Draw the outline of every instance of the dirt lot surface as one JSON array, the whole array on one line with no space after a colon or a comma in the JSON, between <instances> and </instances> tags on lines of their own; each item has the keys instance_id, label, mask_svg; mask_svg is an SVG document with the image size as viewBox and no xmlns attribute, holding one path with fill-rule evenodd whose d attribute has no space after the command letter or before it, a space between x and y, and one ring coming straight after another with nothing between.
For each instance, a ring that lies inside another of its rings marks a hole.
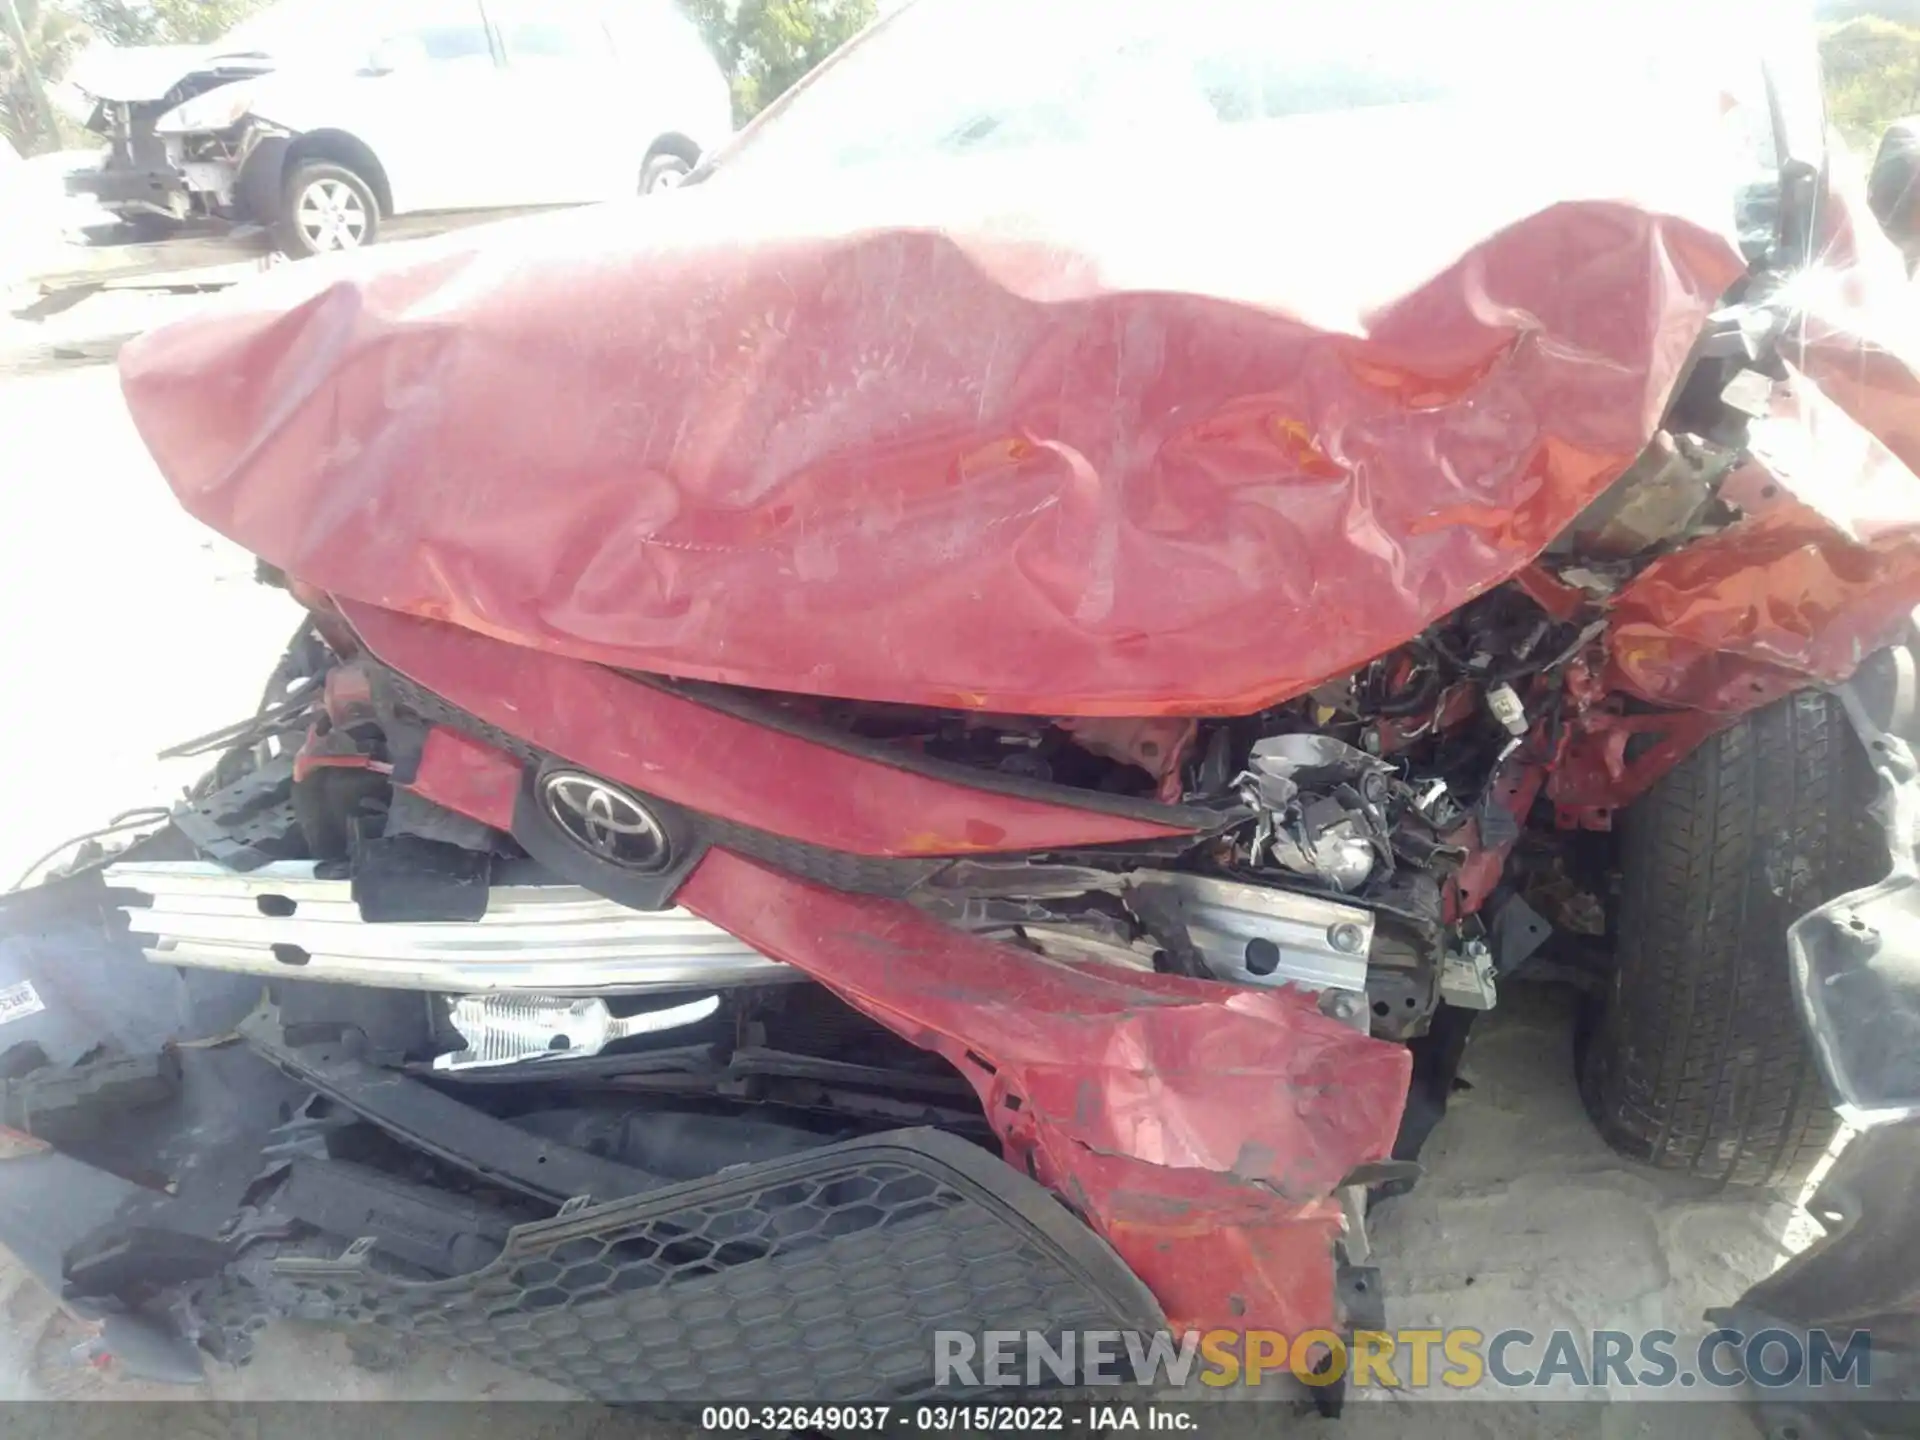
<instances>
[{"instance_id":1,"label":"dirt lot surface","mask_svg":"<svg viewBox=\"0 0 1920 1440\"><path fill-rule=\"evenodd\" d=\"M7 761L0 768L0 885L61 837L176 793L198 762L155 763L157 749L250 713L265 673L297 619L286 597L252 584L250 559L182 514L136 440L108 364L115 338L182 312L193 299L103 298L40 327L0 325L0 585L8 623L0 629ZM1705 1331L1701 1316L1773 1268L1807 1224L1790 1206L1706 1194L1617 1160L1590 1131L1571 1083L1568 997L1515 989L1475 1037L1463 1091L1428 1152L1429 1173L1415 1193L1377 1210L1372 1229L1394 1325L1599 1329ZM200 1395L221 1400L554 1398L555 1390L473 1358L429 1353L391 1374L352 1367L340 1338L287 1326L267 1332L252 1366L213 1373ZM1392 1399L1353 1406L1337 1434L1632 1436L1753 1433L1733 1407L1409 1403ZM0 1399L177 1394L116 1381L72 1361L80 1334L39 1285L10 1265L0 1275ZM1268 1406L1221 1408L1206 1434L1270 1433L1282 1417ZM8 1433L83 1434L70 1408L48 1409L42 1422L10 1410ZM603 1428L589 1412L560 1411L541 1430L579 1440ZM227 1433L193 1407L154 1433ZM320 1436L340 1427L315 1415L300 1433ZM467 1420L450 1432L486 1434L491 1427Z\"/></svg>"}]
</instances>

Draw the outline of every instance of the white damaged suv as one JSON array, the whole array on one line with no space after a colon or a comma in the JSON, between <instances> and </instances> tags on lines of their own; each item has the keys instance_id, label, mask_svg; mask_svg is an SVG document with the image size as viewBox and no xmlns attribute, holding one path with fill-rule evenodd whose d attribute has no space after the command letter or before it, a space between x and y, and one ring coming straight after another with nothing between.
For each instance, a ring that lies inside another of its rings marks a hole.
<instances>
[{"instance_id":1,"label":"white damaged suv","mask_svg":"<svg viewBox=\"0 0 1920 1440\"><path fill-rule=\"evenodd\" d=\"M280 0L209 46L89 50L76 66L70 81L91 102L90 125L110 141L101 165L70 177L69 186L145 232L162 235L197 222L270 226L277 248L296 256L372 244L387 220L421 213L590 203L668 187L732 132L726 80L692 23L668 0Z\"/></svg>"}]
</instances>

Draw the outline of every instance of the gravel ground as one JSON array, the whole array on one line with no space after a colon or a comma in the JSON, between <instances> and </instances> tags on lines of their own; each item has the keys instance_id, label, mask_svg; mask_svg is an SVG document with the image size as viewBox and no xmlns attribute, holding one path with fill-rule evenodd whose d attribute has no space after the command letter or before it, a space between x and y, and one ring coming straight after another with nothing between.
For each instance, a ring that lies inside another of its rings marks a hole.
<instances>
[{"instance_id":1,"label":"gravel ground","mask_svg":"<svg viewBox=\"0 0 1920 1440\"><path fill-rule=\"evenodd\" d=\"M0 629L0 675L6 676L6 766L0 768L0 885L62 836L178 792L198 763L156 764L158 748L247 714L296 616L285 597L251 583L251 559L181 514L137 442L106 364L117 338L184 311L192 299L106 296L37 328L0 323L0 599L10 622ZM1623 1163L1602 1146L1581 1114L1567 1059L1570 1008L1563 994L1514 990L1475 1038L1463 1090L1428 1152L1429 1174L1414 1193L1375 1212L1375 1259L1387 1275L1391 1323L1530 1328L1704 1330L1702 1311L1732 1299L1804 1239L1806 1220L1789 1206L1716 1196ZM212 1375L201 1394L214 1399L557 1399L545 1384L470 1358L433 1353L385 1375L353 1368L338 1337L286 1327L268 1331L253 1365ZM1388 1400L1352 1406L1341 1433L1612 1436L1751 1432L1731 1407L1425 1404ZM81 1333L40 1287L13 1266L0 1267L0 1399L160 1395L71 1363ZM552 1412L543 1429L582 1440L600 1427L591 1411ZM1266 1430L1271 1412L1231 1407L1206 1433ZM38 1423L11 1410L9 1433L76 1433L70 1409Z\"/></svg>"}]
</instances>

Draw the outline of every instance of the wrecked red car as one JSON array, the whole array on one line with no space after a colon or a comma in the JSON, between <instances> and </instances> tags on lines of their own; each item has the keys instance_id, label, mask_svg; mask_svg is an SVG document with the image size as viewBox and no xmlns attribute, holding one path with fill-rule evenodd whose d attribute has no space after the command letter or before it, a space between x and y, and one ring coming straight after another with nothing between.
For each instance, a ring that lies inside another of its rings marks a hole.
<instances>
[{"instance_id":1,"label":"wrecked red car","mask_svg":"<svg viewBox=\"0 0 1920 1440\"><path fill-rule=\"evenodd\" d=\"M1608 10L1578 28L1516 0L1297 7L916 0L849 45L664 201L553 217L276 273L127 348L121 370L134 421L183 506L251 551L310 613L255 716L200 743L218 761L161 832L9 900L4 980L33 997L9 1071L37 1151L0 1180L65 1197L37 1252L122 1354L240 1356L266 1316L291 1313L476 1348L604 1399L842 1398L923 1393L938 1328L1349 1331L1382 1323L1364 1243L1369 1200L1413 1184L1475 1017L1530 975L1578 984L1590 1000L1577 1062L1595 1123L1627 1155L1735 1186L1798 1179L1849 1117L1897 1117L1917 1104L1911 965L1912 611L1920 596L1920 416L1902 263L1829 154L1812 45L1760 12ZM210 1159L156 1189L185 1150Z\"/></svg>"}]
</instances>

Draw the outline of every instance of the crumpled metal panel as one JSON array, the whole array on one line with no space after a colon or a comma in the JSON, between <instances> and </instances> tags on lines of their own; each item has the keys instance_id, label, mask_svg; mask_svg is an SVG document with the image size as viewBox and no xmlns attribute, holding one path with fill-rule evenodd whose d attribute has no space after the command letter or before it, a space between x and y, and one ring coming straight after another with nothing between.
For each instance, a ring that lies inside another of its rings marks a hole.
<instances>
[{"instance_id":1,"label":"crumpled metal panel","mask_svg":"<svg viewBox=\"0 0 1920 1440\"><path fill-rule=\"evenodd\" d=\"M849 1143L516 1229L497 1261L474 1274L443 1282L410 1283L379 1272L359 1253L337 1261L286 1259L274 1268L295 1314L377 1326L434 1343L466 1347L607 1402L897 1401L933 1394L936 1331L1028 1330L1053 1337L1096 1329L1154 1331L1163 1323L1151 1297L1098 1240L1032 1183L966 1143L936 1132L908 1131Z\"/></svg>"},{"instance_id":2,"label":"crumpled metal panel","mask_svg":"<svg viewBox=\"0 0 1920 1440\"><path fill-rule=\"evenodd\" d=\"M1898 252L1866 212L1858 178L1839 157L1828 200L1820 259L1792 285L1797 314L1786 348L1788 380L1775 388L1770 412L1752 427L1752 462L1720 491L1743 511L1741 520L1651 562L1614 598L1607 635L1609 684L1649 701L1722 715L1742 714L1809 685L1844 681L1866 656L1900 638L1920 595L1920 299Z\"/></svg>"},{"instance_id":3,"label":"crumpled metal panel","mask_svg":"<svg viewBox=\"0 0 1920 1440\"><path fill-rule=\"evenodd\" d=\"M657 204L607 207L288 269L126 346L120 368L134 421L186 509L253 552L326 592L610 666L791 692L1062 716L1247 713L1356 667L1522 567L1642 451L1706 315L1743 270L1709 105L1687 124L1634 100L1529 125L1483 110L1309 116L1310 144L1263 126L1230 126L1182 158L1180 198L1142 224L1139 155L1105 150L810 177L804 203L725 173Z\"/></svg>"},{"instance_id":4,"label":"crumpled metal panel","mask_svg":"<svg viewBox=\"0 0 1920 1440\"><path fill-rule=\"evenodd\" d=\"M1249 990L1181 977L1063 963L954 931L901 902L829 892L717 849L704 860L677 897L688 908L808 973L910 1041L943 1055L973 1084L1012 1164L1034 1175L1080 1211L1152 1290L1176 1327L1301 1330L1338 1324L1332 1246L1343 1222L1332 1192L1359 1165L1389 1157L1408 1089L1410 1053L1319 1014L1312 996L1296 990Z\"/></svg>"},{"instance_id":5,"label":"crumpled metal panel","mask_svg":"<svg viewBox=\"0 0 1920 1440\"><path fill-rule=\"evenodd\" d=\"M1648 564L1614 599L1607 636L1609 685L1655 702L1723 715L1743 714L1809 685L1844 680L1866 656L1899 638L1913 608L1920 603L1920 480L1888 447L1795 372L1773 419L1756 426L1755 446L1780 444L1772 459L1730 479L1721 493L1740 497L1745 518ZM1915 379L1912 403L1920 418L1920 379Z\"/></svg>"}]
</instances>

